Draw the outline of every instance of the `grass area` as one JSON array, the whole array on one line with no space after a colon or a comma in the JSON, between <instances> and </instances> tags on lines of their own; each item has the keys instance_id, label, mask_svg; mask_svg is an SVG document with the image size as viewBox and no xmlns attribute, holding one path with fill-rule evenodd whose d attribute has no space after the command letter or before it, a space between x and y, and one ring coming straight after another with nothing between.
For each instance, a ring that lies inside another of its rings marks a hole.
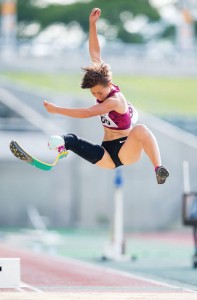
<instances>
[{"instance_id":1,"label":"grass area","mask_svg":"<svg viewBox=\"0 0 197 300\"><path fill-rule=\"evenodd\" d=\"M172 248L173 242L169 241L157 241L157 238L151 237L148 240L148 244L146 237L145 239L139 235L126 235L126 254L130 257L135 257L140 258L144 260L149 260L163 258L175 261L180 259L183 260L188 257L191 257L193 253L193 249L189 243L184 245L185 244L177 243L176 248ZM59 249L59 254L69 257L76 258L84 259L101 258L110 245L111 239L110 232L103 232L95 231L89 232L76 230L71 233L62 233L65 242L64 246Z\"/></svg>"},{"instance_id":2,"label":"grass area","mask_svg":"<svg viewBox=\"0 0 197 300\"><path fill-rule=\"evenodd\" d=\"M40 250L51 252L53 246L58 254L69 257L84 259L93 259L101 258L104 254L106 250L111 245L113 233L111 227L101 229L67 228L53 229L49 230L45 233L46 239L41 239L41 232L28 228L2 228L0 231L0 238L1 236L3 241L7 239L10 241L17 241L17 245L21 245L28 248L37 249L36 246L40 245ZM125 232L126 252L130 257L137 257L145 260L164 258L168 258L175 262L175 261L182 260L193 255L193 246L192 237L188 240L189 231L177 232L164 231L139 233L135 232ZM56 241L60 241L60 244L56 246ZM53 238L55 236L54 242L53 244ZM50 244L48 242L50 237ZM49 234L48 239L47 234Z\"/></svg>"},{"instance_id":3,"label":"grass area","mask_svg":"<svg viewBox=\"0 0 197 300\"><path fill-rule=\"evenodd\" d=\"M117 82L120 82L121 89L125 91L125 94L128 100L136 104L140 108L145 111L155 114L164 115L190 115L197 116L197 78L176 78L154 77L125 77L117 77Z\"/></svg>"},{"instance_id":4,"label":"grass area","mask_svg":"<svg viewBox=\"0 0 197 300\"><path fill-rule=\"evenodd\" d=\"M178 115L197 116L197 78L186 78L172 77L168 78L164 77L150 77L140 76L118 75L119 76L114 75L113 81L120 86L121 90L129 101L135 105L139 109L141 109L147 112L159 115ZM52 74L36 73L14 72L0 72L0 76L2 76L23 84L30 85L39 88L44 88L52 90L58 94L63 93L68 93L76 96L91 97L89 91L80 89L81 74Z\"/></svg>"}]
</instances>

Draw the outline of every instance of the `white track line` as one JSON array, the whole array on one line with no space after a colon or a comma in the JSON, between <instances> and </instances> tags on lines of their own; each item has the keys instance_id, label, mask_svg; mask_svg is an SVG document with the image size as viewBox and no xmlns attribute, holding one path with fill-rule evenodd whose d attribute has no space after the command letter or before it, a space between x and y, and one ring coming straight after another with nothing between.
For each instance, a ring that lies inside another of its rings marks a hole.
<instances>
[{"instance_id":1,"label":"white track line","mask_svg":"<svg viewBox=\"0 0 197 300\"><path fill-rule=\"evenodd\" d=\"M41 293L45 293L43 290L36 288L35 287L24 282L21 282L21 287L19 288L21 292L22 290L24 292L23 288L27 288L32 290L32 291Z\"/></svg>"},{"instance_id":2,"label":"white track line","mask_svg":"<svg viewBox=\"0 0 197 300\"><path fill-rule=\"evenodd\" d=\"M111 274L115 274L124 276L128 278L140 280L155 284L174 289L178 289L182 290L186 292L197 293L197 291L191 289L178 286L174 284L169 284L159 280L156 280L144 277L144 276L134 274L126 272L127 271L122 271L107 267L97 265L92 263L86 262L71 258L63 258L64 262L65 261L78 265L82 265L80 266L85 267L92 269L93 270L102 270L107 272ZM63 259L59 257L55 257L59 260L60 258L60 260Z\"/></svg>"},{"instance_id":3,"label":"white track line","mask_svg":"<svg viewBox=\"0 0 197 300\"><path fill-rule=\"evenodd\" d=\"M20 288L15 289L19 292L23 292L25 291L21 288Z\"/></svg>"}]
</instances>

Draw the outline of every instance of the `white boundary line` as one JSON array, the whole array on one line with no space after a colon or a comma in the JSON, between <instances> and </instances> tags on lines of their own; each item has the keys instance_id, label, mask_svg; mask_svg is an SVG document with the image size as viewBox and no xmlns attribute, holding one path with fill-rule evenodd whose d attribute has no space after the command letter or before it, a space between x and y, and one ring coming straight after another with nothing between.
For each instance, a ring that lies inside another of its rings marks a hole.
<instances>
[{"instance_id":1,"label":"white boundary line","mask_svg":"<svg viewBox=\"0 0 197 300\"><path fill-rule=\"evenodd\" d=\"M23 288L28 288L35 292L44 293L46 293L42 290L34 287L34 286L24 283L26 282L21 282L21 287L18 289L22 292L24 292Z\"/></svg>"},{"instance_id":2,"label":"white boundary line","mask_svg":"<svg viewBox=\"0 0 197 300\"><path fill-rule=\"evenodd\" d=\"M102 270L107 272L111 274L111 273L127 277L128 278L146 281L146 282L155 284L174 289L178 289L182 290L186 292L197 293L197 290L193 290L189 288L180 287L180 286L174 284L170 284L163 282L159 280L150 279L143 276L130 273L125 272L127 271L122 271L108 267L100 266L92 263L86 262L71 258L69 258L55 257L55 259L66 261L74 264L79 265L90 268L90 269L95 270Z\"/></svg>"}]
</instances>

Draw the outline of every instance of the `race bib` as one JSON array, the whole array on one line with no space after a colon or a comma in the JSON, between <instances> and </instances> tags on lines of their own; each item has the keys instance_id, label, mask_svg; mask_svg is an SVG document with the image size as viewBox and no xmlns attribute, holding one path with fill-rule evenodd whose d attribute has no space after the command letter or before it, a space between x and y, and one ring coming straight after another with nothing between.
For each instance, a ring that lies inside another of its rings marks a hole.
<instances>
[{"instance_id":1,"label":"race bib","mask_svg":"<svg viewBox=\"0 0 197 300\"><path fill-rule=\"evenodd\" d=\"M100 116L102 124L105 126L109 127L118 128L118 127L113 121L113 119L112 121L108 114L105 114Z\"/></svg>"}]
</instances>

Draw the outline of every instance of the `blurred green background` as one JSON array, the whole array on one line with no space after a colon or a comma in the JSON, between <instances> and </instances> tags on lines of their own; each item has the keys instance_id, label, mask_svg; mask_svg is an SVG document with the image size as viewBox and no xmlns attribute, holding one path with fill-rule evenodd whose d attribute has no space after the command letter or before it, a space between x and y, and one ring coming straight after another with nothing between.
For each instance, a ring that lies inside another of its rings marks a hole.
<instances>
[{"instance_id":1,"label":"blurred green background","mask_svg":"<svg viewBox=\"0 0 197 300\"><path fill-rule=\"evenodd\" d=\"M197 100L195 97L197 94L197 78L183 77L174 77L158 76L160 77L146 76L120 75L115 74L113 77L115 83L117 82L127 99L137 107L146 112L160 116L171 115L175 115L196 117L197 113ZM78 97L82 94L88 94L88 91L81 91L80 86L81 74L58 74L60 73L52 74L40 73L18 72L1 72L0 75L13 81L14 82L37 88L45 88L60 94L67 93Z\"/></svg>"}]
</instances>

